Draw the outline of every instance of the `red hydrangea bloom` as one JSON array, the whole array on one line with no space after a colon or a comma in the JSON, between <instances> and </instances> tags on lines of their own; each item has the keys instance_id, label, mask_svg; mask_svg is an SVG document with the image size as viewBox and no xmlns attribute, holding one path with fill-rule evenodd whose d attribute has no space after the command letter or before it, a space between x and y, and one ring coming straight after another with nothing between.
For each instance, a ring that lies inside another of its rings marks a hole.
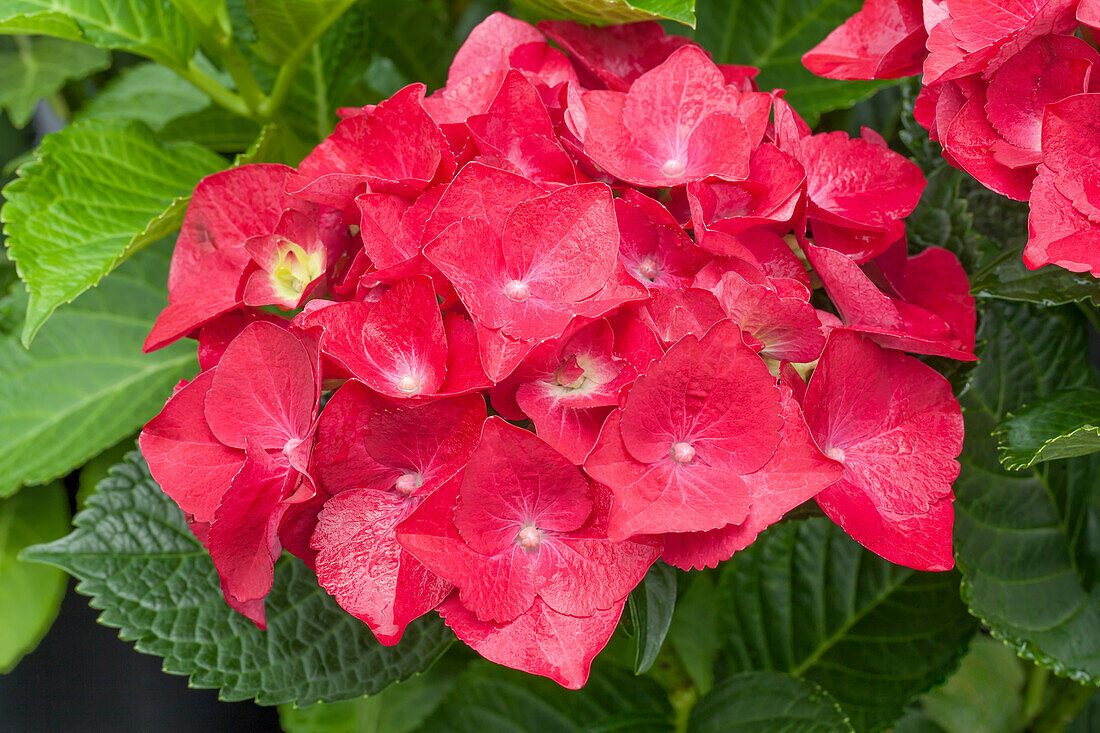
<instances>
[{"instance_id":1,"label":"red hydrangea bloom","mask_svg":"<svg viewBox=\"0 0 1100 733\"><path fill-rule=\"evenodd\" d=\"M807 245L806 249L811 263L822 280L846 327L870 335L873 340L886 347L969 361L974 359L976 309L965 272L955 256L947 250L931 247L915 256L906 258L904 239L886 254L861 267L848 257L834 250ZM900 263L892 263L890 259L900 259Z\"/></svg>"},{"instance_id":2,"label":"red hydrangea bloom","mask_svg":"<svg viewBox=\"0 0 1100 733\"><path fill-rule=\"evenodd\" d=\"M615 209L620 236L619 257L628 272L648 288L662 290L679 290L689 286L695 274L713 258L709 254L699 249L662 204L633 190L628 190L622 197L615 200Z\"/></svg>"},{"instance_id":3,"label":"red hydrangea bloom","mask_svg":"<svg viewBox=\"0 0 1100 733\"><path fill-rule=\"evenodd\" d=\"M430 492L465 466L479 438L485 415L484 400L476 394L411 405L398 405L377 397L354 381L347 382L328 402L320 418L314 456L320 486L333 497L325 502L312 537L319 583L350 613L368 624L382 644L397 644L407 624L437 606L450 592L453 585L432 573L397 543L395 529Z\"/></svg>"},{"instance_id":4,"label":"red hydrangea bloom","mask_svg":"<svg viewBox=\"0 0 1100 733\"><path fill-rule=\"evenodd\" d=\"M219 363L176 392L163 411L144 428L139 442L154 478L195 522L208 525L206 543L221 578L228 601L240 605L262 600L272 585L274 563L280 553L279 524L290 505L310 500L316 491L308 474L320 389L320 376L315 347L284 329L261 321L247 326L229 345ZM263 624L262 604L251 616L259 624Z\"/></svg>"},{"instance_id":5,"label":"red hydrangea bloom","mask_svg":"<svg viewBox=\"0 0 1100 733\"><path fill-rule=\"evenodd\" d=\"M683 36L667 35L659 23L650 21L605 27L590 26L568 21L542 21L538 26L547 36L567 52L583 70L608 89L625 92L643 74L664 62L674 52L685 45L694 45L691 40ZM596 84L588 83L589 88L599 88Z\"/></svg>"},{"instance_id":6,"label":"red hydrangea bloom","mask_svg":"<svg viewBox=\"0 0 1100 733\"><path fill-rule=\"evenodd\" d=\"M1077 18L1079 22L1093 29L1100 29L1100 0L1081 0L1077 10Z\"/></svg>"},{"instance_id":7,"label":"red hydrangea bloom","mask_svg":"<svg viewBox=\"0 0 1100 733\"><path fill-rule=\"evenodd\" d=\"M585 462L585 472L610 487L614 496L608 533L617 541L634 535L709 530L745 521L751 506L751 494L743 476L761 469L776 452L782 427L780 392L763 362L742 340L741 331L732 321L721 321L700 338L689 334L676 343L660 360L653 362L627 395L623 407L609 415L596 446Z\"/></svg>"},{"instance_id":8,"label":"red hydrangea bloom","mask_svg":"<svg viewBox=\"0 0 1100 733\"><path fill-rule=\"evenodd\" d=\"M702 49L686 45L632 83L628 92L590 91L582 95L583 110L575 110L585 119L579 130L585 155L609 173L626 182L642 186L674 186L711 177L735 180L748 176L750 155L763 136L771 103L770 95L744 91L726 84L724 76Z\"/></svg>"},{"instance_id":9,"label":"red hydrangea bloom","mask_svg":"<svg viewBox=\"0 0 1100 733\"><path fill-rule=\"evenodd\" d=\"M920 73L925 57L925 45L928 35L925 29L921 0L865 0L863 8L835 30L824 40L802 57L803 64L812 72L820 76L837 79L893 79Z\"/></svg>"},{"instance_id":10,"label":"red hydrangea bloom","mask_svg":"<svg viewBox=\"0 0 1100 733\"><path fill-rule=\"evenodd\" d=\"M948 382L931 368L906 355L883 349L859 334L841 330L833 332L806 391L802 406L813 437L826 454L844 465L843 478L816 495L821 509L859 543L890 561L922 570L944 570L952 568L951 537L953 516L951 484L958 475L963 438L963 419Z\"/></svg>"},{"instance_id":11,"label":"red hydrangea bloom","mask_svg":"<svg viewBox=\"0 0 1100 733\"><path fill-rule=\"evenodd\" d=\"M1081 94L1047 106L1043 127L1043 161L1031 197L1030 238L1024 252L1024 262L1031 270L1049 263L1076 272L1088 272L1100 278L1100 128L1100 94Z\"/></svg>"}]
</instances>

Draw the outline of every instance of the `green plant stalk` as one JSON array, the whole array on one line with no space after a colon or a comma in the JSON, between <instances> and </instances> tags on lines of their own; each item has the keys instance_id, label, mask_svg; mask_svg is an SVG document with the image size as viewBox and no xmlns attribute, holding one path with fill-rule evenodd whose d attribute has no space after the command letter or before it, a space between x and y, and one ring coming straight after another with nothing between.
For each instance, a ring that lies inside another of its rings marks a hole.
<instances>
[{"instance_id":1,"label":"green plant stalk","mask_svg":"<svg viewBox=\"0 0 1100 733\"><path fill-rule=\"evenodd\" d=\"M1095 687L1080 685L1068 679L1058 679L1051 685L1052 691L1043 707L1031 721L1028 730L1032 733L1061 733L1083 708L1096 691Z\"/></svg>"},{"instance_id":2,"label":"green plant stalk","mask_svg":"<svg viewBox=\"0 0 1100 733\"><path fill-rule=\"evenodd\" d=\"M342 0L322 22L317 25L292 54L288 56L280 68L270 94L258 108L257 115L261 123L270 121L282 106L286 99L303 62L325 31L353 4L355 0Z\"/></svg>"},{"instance_id":3,"label":"green plant stalk","mask_svg":"<svg viewBox=\"0 0 1100 733\"><path fill-rule=\"evenodd\" d=\"M657 680L665 689L674 714L673 719L675 733L687 733L691 711L699 698L698 691L690 675L672 646L667 640L647 675Z\"/></svg>"},{"instance_id":4,"label":"green plant stalk","mask_svg":"<svg viewBox=\"0 0 1100 733\"><path fill-rule=\"evenodd\" d=\"M1050 674L1049 670L1034 664L1029 671L1024 692L1023 716L1026 721L1033 721L1042 711Z\"/></svg>"},{"instance_id":5,"label":"green plant stalk","mask_svg":"<svg viewBox=\"0 0 1100 733\"><path fill-rule=\"evenodd\" d=\"M172 68L180 76L208 95L216 103L229 111L241 116L248 117L252 116L252 112L249 106L241 96L229 90L207 74L192 61L184 68Z\"/></svg>"}]
</instances>

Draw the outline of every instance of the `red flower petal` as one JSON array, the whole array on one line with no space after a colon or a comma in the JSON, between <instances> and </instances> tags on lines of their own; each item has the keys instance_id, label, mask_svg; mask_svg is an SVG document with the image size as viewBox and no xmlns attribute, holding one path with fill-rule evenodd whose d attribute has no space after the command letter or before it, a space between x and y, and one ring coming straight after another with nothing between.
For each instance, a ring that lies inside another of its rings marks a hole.
<instances>
[{"instance_id":1,"label":"red flower petal","mask_svg":"<svg viewBox=\"0 0 1100 733\"><path fill-rule=\"evenodd\" d=\"M925 43L927 36L924 26L921 0L865 0L863 7L802 58L803 63L813 74L836 79L890 79L920 74L925 56Z\"/></svg>"}]
</instances>

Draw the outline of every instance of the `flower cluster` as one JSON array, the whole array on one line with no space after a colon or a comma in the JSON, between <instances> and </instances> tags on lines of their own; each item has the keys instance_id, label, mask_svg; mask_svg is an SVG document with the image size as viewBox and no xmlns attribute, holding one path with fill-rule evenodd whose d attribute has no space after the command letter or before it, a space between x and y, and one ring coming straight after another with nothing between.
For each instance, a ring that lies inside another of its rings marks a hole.
<instances>
[{"instance_id":1,"label":"flower cluster","mask_svg":"<svg viewBox=\"0 0 1100 733\"><path fill-rule=\"evenodd\" d=\"M862 9L802 58L807 68L820 75L840 79L896 78L923 72L923 88L915 107L916 118L944 148L945 159L997 193L1030 203L1029 239L1023 261L1031 269L1050 264L1100 277L1100 58L1093 33L1100 29L1100 3L1096 0L866 0Z\"/></svg>"},{"instance_id":2,"label":"flower cluster","mask_svg":"<svg viewBox=\"0 0 1100 733\"><path fill-rule=\"evenodd\" d=\"M713 566L751 543L761 531L810 498L860 543L893 562L930 570L951 568L952 491L963 437L960 411L946 379L907 352L973 360L975 310L965 274L952 254L933 248L909 257L903 223L925 186L919 170L875 135L813 134L780 95L756 91L751 68L715 65L703 49L650 23L598 29L554 21L535 27L496 13L475 29L454 60L446 87L429 96L415 83L375 106L345 110L334 132L297 167L251 164L210 176L197 186L173 255L167 306L146 342L150 350L186 336L197 338L201 373L179 387L139 440L153 476L184 511L214 560L228 603L262 626L274 563L285 548L313 566L321 585L386 644L396 644L411 621L435 609L463 641L488 659L579 687L617 623L628 595L658 558L683 569Z\"/></svg>"}]
</instances>

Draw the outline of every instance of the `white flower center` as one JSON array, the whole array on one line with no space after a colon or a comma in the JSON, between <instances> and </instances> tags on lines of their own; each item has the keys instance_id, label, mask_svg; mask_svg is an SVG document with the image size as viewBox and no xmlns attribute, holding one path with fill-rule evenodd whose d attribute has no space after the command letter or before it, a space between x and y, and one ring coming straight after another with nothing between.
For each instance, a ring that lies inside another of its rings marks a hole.
<instances>
[{"instance_id":1,"label":"white flower center","mask_svg":"<svg viewBox=\"0 0 1100 733\"><path fill-rule=\"evenodd\" d=\"M423 480L418 473L408 473L399 477L395 482L394 486L397 491L403 495L409 496L417 489L423 485Z\"/></svg>"},{"instance_id":2,"label":"white flower center","mask_svg":"<svg viewBox=\"0 0 1100 733\"><path fill-rule=\"evenodd\" d=\"M684 464L689 463L695 458L696 452L692 445L686 442L677 442L672 445L670 453L672 459L678 463Z\"/></svg>"},{"instance_id":3,"label":"white flower center","mask_svg":"<svg viewBox=\"0 0 1100 733\"><path fill-rule=\"evenodd\" d=\"M686 165L682 160L676 159L671 159L663 163L660 169L661 174L668 178L672 178L682 176L686 170Z\"/></svg>"},{"instance_id":4,"label":"white flower center","mask_svg":"<svg viewBox=\"0 0 1100 733\"><path fill-rule=\"evenodd\" d=\"M535 526L524 526L517 535L517 541L522 548L529 551L537 549L541 542L541 533Z\"/></svg>"},{"instance_id":5,"label":"white flower center","mask_svg":"<svg viewBox=\"0 0 1100 733\"><path fill-rule=\"evenodd\" d=\"M419 392L421 387L421 381L418 377L411 375L406 375L397 382L396 386L399 391L408 394L415 394Z\"/></svg>"},{"instance_id":6,"label":"white flower center","mask_svg":"<svg viewBox=\"0 0 1100 733\"><path fill-rule=\"evenodd\" d=\"M522 281L516 280L511 280L504 287L504 293L509 299L515 302L523 302L529 297L530 293L528 285Z\"/></svg>"},{"instance_id":7,"label":"white flower center","mask_svg":"<svg viewBox=\"0 0 1100 733\"><path fill-rule=\"evenodd\" d=\"M826 455L830 458L843 464L845 460L845 453L843 449L838 448L830 448L826 451Z\"/></svg>"}]
</instances>

